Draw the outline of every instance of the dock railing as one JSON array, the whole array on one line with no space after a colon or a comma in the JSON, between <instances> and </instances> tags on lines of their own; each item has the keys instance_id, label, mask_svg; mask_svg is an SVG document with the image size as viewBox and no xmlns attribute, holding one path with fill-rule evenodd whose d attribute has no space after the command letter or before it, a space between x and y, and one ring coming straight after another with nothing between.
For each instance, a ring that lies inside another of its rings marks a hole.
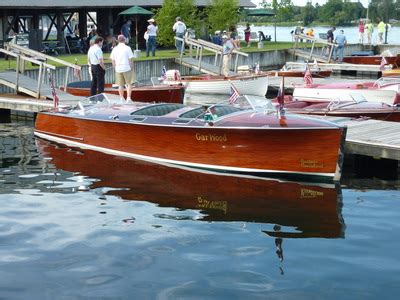
<instances>
[{"instance_id":1,"label":"dock railing","mask_svg":"<svg viewBox=\"0 0 400 300\"><path fill-rule=\"evenodd\" d=\"M334 49L337 47L337 44L330 42L326 40L303 34L294 34L293 37L294 40L293 53L295 55L301 56L310 59L308 60L316 59L322 62L331 62ZM310 53L304 50L309 48L307 46L305 49L304 44L299 44L304 41L311 44ZM320 53L315 53L315 45L318 44L322 45L321 50L320 48Z\"/></svg>"},{"instance_id":2,"label":"dock railing","mask_svg":"<svg viewBox=\"0 0 400 300\"><path fill-rule=\"evenodd\" d=\"M0 48L0 52L1 52L9 56L11 56L16 58L16 72L15 83L11 83L7 86L11 86L9 87L14 88L17 93L19 90L19 83L20 71L21 65L25 63L25 61L26 61L30 62L39 66L38 81L37 88L36 92L34 96L37 98L40 98L40 94L41 86L43 82L45 71L45 69L49 69L54 70L57 68L55 66L48 64L40 60L30 57L28 57L24 55ZM3 82L2 83L8 85L6 84L8 83Z\"/></svg>"},{"instance_id":3,"label":"dock railing","mask_svg":"<svg viewBox=\"0 0 400 300\"><path fill-rule=\"evenodd\" d=\"M182 42L182 46L181 50L184 50L186 44L189 48L189 57L194 58L196 61L197 65L192 65L200 71L206 71L206 65L202 61L203 55L203 51L207 50L215 54L214 63L214 67L218 67L220 76L222 73L222 63L223 47L208 41L200 39L194 39L187 36L183 38L175 37L175 40L178 40ZM233 72L236 73L238 65L238 60L239 56L248 57L248 54L235 49L231 52L235 57L234 69ZM182 64L184 60L183 51L179 51L181 52L178 62L178 63Z\"/></svg>"},{"instance_id":4,"label":"dock railing","mask_svg":"<svg viewBox=\"0 0 400 300\"><path fill-rule=\"evenodd\" d=\"M17 60L23 60L32 62L39 65L40 68L45 67L55 71L56 67L50 63L52 62L59 64L67 68L66 70L64 86L67 86L68 82L69 75L70 69L75 70L79 72L81 71L81 66L71 63L65 61L25 47L23 47L13 43L6 43L6 50L0 49L4 51L8 51L8 54L6 54L17 58ZM39 88L43 80L43 69L39 69L41 70L39 77ZM17 74L24 70L19 67L19 63L17 63ZM37 93L40 94L40 88ZM14 53L10 54L9 53Z\"/></svg>"}]
</instances>

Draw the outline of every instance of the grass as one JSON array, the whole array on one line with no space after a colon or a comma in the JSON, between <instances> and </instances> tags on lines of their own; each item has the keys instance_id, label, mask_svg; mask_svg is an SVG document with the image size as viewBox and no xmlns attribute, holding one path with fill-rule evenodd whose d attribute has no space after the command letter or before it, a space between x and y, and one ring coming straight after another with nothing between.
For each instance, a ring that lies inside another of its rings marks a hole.
<instances>
[{"instance_id":1,"label":"grass","mask_svg":"<svg viewBox=\"0 0 400 300\"><path fill-rule=\"evenodd\" d=\"M246 53L259 52L263 52L268 51L289 49L293 47L293 43L289 42L264 42L264 48L258 49L256 42L252 42L251 47L246 47L243 42L241 46L241 51ZM156 51L156 57L145 57L145 50L141 50L141 57L134 59L137 61L149 60L174 58L178 57L178 52L174 49L160 49ZM57 58L71 63L75 63L79 65L83 65L87 64L87 54L64 54L62 55L56 56ZM10 69L15 69L16 65L15 59L9 60L4 59L6 58L0 58L0 71L4 71ZM33 69L38 68L38 66L27 63L25 69ZM205 51L203 55L214 55L214 52ZM104 55L106 62L109 57L110 53L105 53ZM50 63L58 67L62 65L55 63Z\"/></svg>"}]
</instances>

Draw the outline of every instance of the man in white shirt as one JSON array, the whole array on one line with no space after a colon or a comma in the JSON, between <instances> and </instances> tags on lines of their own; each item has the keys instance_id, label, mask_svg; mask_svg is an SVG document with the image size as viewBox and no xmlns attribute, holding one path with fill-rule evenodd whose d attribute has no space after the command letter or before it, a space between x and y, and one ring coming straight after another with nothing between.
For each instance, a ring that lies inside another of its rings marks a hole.
<instances>
[{"instance_id":1,"label":"man in white shirt","mask_svg":"<svg viewBox=\"0 0 400 300\"><path fill-rule=\"evenodd\" d=\"M87 56L88 56L88 62L91 72L92 76L91 89L91 96L105 92L104 91L105 79L105 67L103 57L102 47L103 43L103 38L98 36L95 40L93 45L89 48Z\"/></svg>"},{"instance_id":2,"label":"man in white shirt","mask_svg":"<svg viewBox=\"0 0 400 300\"><path fill-rule=\"evenodd\" d=\"M152 52L152 56L155 56L156 46L156 38L158 30L158 28L156 24L154 19L150 19L148 20L149 26L147 27L148 39L148 40L146 44L146 57L148 57L150 52Z\"/></svg>"},{"instance_id":3,"label":"man in white shirt","mask_svg":"<svg viewBox=\"0 0 400 300\"><path fill-rule=\"evenodd\" d=\"M124 87L126 84L127 92L127 102L132 102L131 96L133 79L133 63L132 58L134 58L133 52L130 47L125 44L126 39L124 35L118 35L118 46L114 47L111 53L110 57L112 61L112 64L115 69L115 73L116 83L119 87L118 89L120 98L124 100Z\"/></svg>"},{"instance_id":4,"label":"man in white shirt","mask_svg":"<svg viewBox=\"0 0 400 300\"><path fill-rule=\"evenodd\" d=\"M181 38L183 38L186 31L186 26L182 21L180 17L178 17L177 16L176 21L172 28L175 33L176 37ZM182 47L183 42L177 39L175 43L178 53L180 53L184 52L184 48L183 50Z\"/></svg>"},{"instance_id":5,"label":"man in white shirt","mask_svg":"<svg viewBox=\"0 0 400 300\"><path fill-rule=\"evenodd\" d=\"M230 61L232 52L234 49L235 48L232 42L225 33L222 37L223 43L223 52L222 50L223 58L223 73L226 78L229 74L230 66Z\"/></svg>"}]
</instances>

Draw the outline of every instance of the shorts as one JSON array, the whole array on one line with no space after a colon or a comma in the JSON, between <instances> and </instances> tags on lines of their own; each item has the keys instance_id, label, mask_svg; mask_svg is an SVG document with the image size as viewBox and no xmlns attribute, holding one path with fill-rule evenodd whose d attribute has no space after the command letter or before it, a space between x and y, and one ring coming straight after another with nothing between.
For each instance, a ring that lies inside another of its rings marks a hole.
<instances>
[{"instance_id":1,"label":"shorts","mask_svg":"<svg viewBox=\"0 0 400 300\"><path fill-rule=\"evenodd\" d=\"M125 72L121 73L117 72L115 74L116 81L116 85L120 86L124 86L126 84L132 84L133 82L133 71L132 70Z\"/></svg>"}]
</instances>

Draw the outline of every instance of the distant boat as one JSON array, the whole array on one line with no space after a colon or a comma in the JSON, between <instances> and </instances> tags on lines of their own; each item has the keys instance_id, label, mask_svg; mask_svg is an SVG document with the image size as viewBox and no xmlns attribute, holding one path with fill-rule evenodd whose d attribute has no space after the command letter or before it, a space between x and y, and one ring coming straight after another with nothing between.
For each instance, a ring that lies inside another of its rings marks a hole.
<instances>
[{"instance_id":1,"label":"distant boat","mask_svg":"<svg viewBox=\"0 0 400 300\"><path fill-rule=\"evenodd\" d=\"M394 68L396 69L384 70L382 71L382 75L383 77L400 77L400 73L400 68ZM400 80L400 78L399 78L399 82Z\"/></svg>"},{"instance_id":2,"label":"distant boat","mask_svg":"<svg viewBox=\"0 0 400 300\"><path fill-rule=\"evenodd\" d=\"M355 64L376 65L380 65L383 57L381 55L363 56L358 56L354 55L356 56L344 56L343 58L343 62L346 63ZM385 59L387 64L399 64L400 66L400 57L398 56L384 56Z\"/></svg>"},{"instance_id":3,"label":"distant boat","mask_svg":"<svg viewBox=\"0 0 400 300\"><path fill-rule=\"evenodd\" d=\"M230 173L239 173L290 178L299 177L306 179L339 180L341 173L341 165L346 129L333 123L321 120L292 115L278 117L277 111L267 112L263 106L259 108L246 97L236 99L237 106L218 104L207 107L201 106L187 106L180 104L152 104L144 103L122 104L113 102L104 93L87 99L76 106L59 110L46 111L38 113L35 125L35 136L72 146L86 148L122 156L162 163Z\"/></svg>"},{"instance_id":4,"label":"distant boat","mask_svg":"<svg viewBox=\"0 0 400 300\"><path fill-rule=\"evenodd\" d=\"M133 86L132 89L131 97L134 101L145 102L153 102L176 103L183 103L184 100L185 90L184 86L180 85L140 85L138 86ZM82 96L86 97L90 96L90 89L91 81L79 81L77 82L72 82L67 85L66 92L76 96ZM106 84L105 87L104 93L118 95L118 88L111 85L113 84ZM126 90L125 88L124 96L126 97ZM61 87L61 90L64 90L64 87Z\"/></svg>"},{"instance_id":5,"label":"distant boat","mask_svg":"<svg viewBox=\"0 0 400 300\"><path fill-rule=\"evenodd\" d=\"M358 94L369 102L383 102L392 105L400 104L400 98L399 89L400 79L396 80L390 80L382 78L374 82L354 83L340 83L318 84L312 84L308 86L304 85L295 87L293 93L293 97L309 101L319 101L322 99L326 99L330 101L338 97L342 101L353 101L355 96L356 98Z\"/></svg>"},{"instance_id":6,"label":"distant boat","mask_svg":"<svg viewBox=\"0 0 400 300\"><path fill-rule=\"evenodd\" d=\"M46 158L46 170L55 168L93 178L90 188L94 189L103 187L107 187L106 195L117 196L124 200L141 201L146 201L154 203L161 207L172 207L180 209L192 209L200 212L196 215L196 221L233 221L266 223L287 227L276 230L265 231L269 236L295 238L340 238L344 237L345 226L342 214L342 198L340 186L332 184L303 183L248 176L229 175L212 172L196 171L191 169L162 165L103 153L87 149L82 150L63 147L41 139L35 139L39 154ZM121 222L129 222L134 220L121 218Z\"/></svg>"},{"instance_id":7,"label":"distant boat","mask_svg":"<svg viewBox=\"0 0 400 300\"><path fill-rule=\"evenodd\" d=\"M285 95L285 108L288 113L292 113L319 116L330 116L356 118L369 118L379 120L400 122L400 107L389 105L385 103L371 102L367 102L366 100L354 99L354 101L341 101L340 99L334 98L330 101L322 98L319 102L314 99L313 101L309 101L288 95ZM277 99L273 101L277 104Z\"/></svg>"},{"instance_id":8,"label":"distant boat","mask_svg":"<svg viewBox=\"0 0 400 300\"><path fill-rule=\"evenodd\" d=\"M231 87L233 84L240 94L245 95L250 95L265 96L268 88L268 74L238 75L226 77L222 75L211 75L185 76L180 76L178 70L168 70L166 79L162 82L169 85L174 84L181 84L185 86L187 93L214 94L220 94L229 95L231 92Z\"/></svg>"}]
</instances>

